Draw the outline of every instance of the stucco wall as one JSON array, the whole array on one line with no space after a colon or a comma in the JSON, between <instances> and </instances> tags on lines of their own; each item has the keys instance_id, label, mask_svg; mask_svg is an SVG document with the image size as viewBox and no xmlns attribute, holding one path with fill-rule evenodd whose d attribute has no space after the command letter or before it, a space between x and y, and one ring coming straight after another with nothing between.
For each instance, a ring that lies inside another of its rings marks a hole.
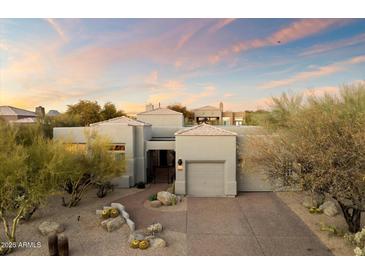
<instances>
[{"instance_id":1,"label":"stucco wall","mask_svg":"<svg viewBox=\"0 0 365 274\"><path fill-rule=\"evenodd\" d=\"M137 114L137 119L144 122L151 124L154 127L182 127L183 125L183 116L182 112L177 114Z\"/></svg>"},{"instance_id":2,"label":"stucco wall","mask_svg":"<svg viewBox=\"0 0 365 274\"><path fill-rule=\"evenodd\" d=\"M259 166L251 167L244 166L242 161L240 161L240 158L244 158L247 154L255 153L255 148L250 143L251 138L255 139L260 138L267 136L262 128L258 126L225 126L221 128L237 133L237 173L237 187L238 191L271 191L273 188L270 182L267 181L264 175L264 168Z\"/></svg>"},{"instance_id":3,"label":"stucco wall","mask_svg":"<svg viewBox=\"0 0 365 274\"><path fill-rule=\"evenodd\" d=\"M170 138L174 138L175 136L174 134L181 129L183 128L181 127L159 127L153 126L152 129L152 138L163 138L165 137Z\"/></svg>"},{"instance_id":4,"label":"stucco wall","mask_svg":"<svg viewBox=\"0 0 365 274\"><path fill-rule=\"evenodd\" d=\"M225 196L233 196L237 193L236 170L236 136L178 136L176 138L175 148L176 146L176 166L179 159L183 159L183 170L176 170L175 192L178 194L186 194L186 161L202 161L206 160L213 161L224 161L225 178L224 187Z\"/></svg>"}]
</instances>

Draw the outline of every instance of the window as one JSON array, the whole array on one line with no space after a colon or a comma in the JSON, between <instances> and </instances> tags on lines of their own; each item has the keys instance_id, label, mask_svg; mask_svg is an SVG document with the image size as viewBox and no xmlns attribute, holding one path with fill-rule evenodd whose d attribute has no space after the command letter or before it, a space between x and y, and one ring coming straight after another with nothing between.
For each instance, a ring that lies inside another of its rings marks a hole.
<instances>
[{"instance_id":1,"label":"window","mask_svg":"<svg viewBox=\"0 0 365 274\"><path fill-rule=\"evenodd\" d=\"M116 161L123 161L123 171L127 170L126 169L126 163L124 162L125 158L125 144L113 144L109 146L109 151L114 154L114 157Z\"/></svg>"},{"instance_id":2,"label":"window","mask_svg":"<svg viewBox=\"0 0 365 274\"><path fill-rule=\"evenodd\" d=\"M110 146L109 150L112 151L123 151L124 153L125 149L125 145L123 144L118 144Z\"/></svg>"},{"instance_id":3,"label":"window","mask_svg":"<svg viewBox=\"0 0 365 274\"><path fill-rule=\"evenodd\" d=\"M65 148L69 151L73 152L82 151L82 152L86 151L86 144L84 143L72 143L68 144L65 144Z\"/></svg>"}]
</instances>

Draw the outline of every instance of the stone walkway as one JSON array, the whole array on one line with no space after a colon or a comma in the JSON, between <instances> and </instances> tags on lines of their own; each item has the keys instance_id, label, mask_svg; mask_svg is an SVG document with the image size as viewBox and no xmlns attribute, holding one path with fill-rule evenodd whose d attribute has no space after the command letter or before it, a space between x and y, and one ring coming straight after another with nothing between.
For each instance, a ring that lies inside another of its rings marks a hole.
<instances>
[{"instance_id":1,"label":"stone walkway","mask_svg":"<svg viewBox=\"0 0 365 274\"><path fill-rule=\"evenodd\" d=\"M152 194L167 188L167 184L156 184L142 192L118 200L125 205L132 218L136 223L137 230L154 222L161 222L166 230L175 232L186 233L186 255L318 255L333 255L295 214L273 193L243 193L235 198L187 198L187 212L161 212L149 210L143 206L143 202Z\"/></svg>"}]
</instances>

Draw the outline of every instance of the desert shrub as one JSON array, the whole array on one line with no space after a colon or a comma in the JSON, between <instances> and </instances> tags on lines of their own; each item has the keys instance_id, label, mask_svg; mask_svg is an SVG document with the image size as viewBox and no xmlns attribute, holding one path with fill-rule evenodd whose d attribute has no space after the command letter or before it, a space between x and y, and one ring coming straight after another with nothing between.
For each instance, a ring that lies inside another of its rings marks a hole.
<instances>
[{"instance_id":1,"label":"desert shrub","mask_svg":"<svg viewBox=\"0 0 365 274\"><path fill-rule=\"evenodd\" d=\"M45 204L48 197L58 192L58 184L65 181L69 176L70 169L63 168L67 165L68 155L62 144L49 140L40 132L31 127L27 128L21 128L3 123L0 123L0 161L1 165L0 172L0 219L3 223L4 233L7 242L11 242L16 243L16 233L18 224L21 219L29 219L37 207ZM12 248L8 248L0 247L0 254L3 255L12 251Z\"/></svg>"},{"instance_id":2,"label":"desert shrub","mask_svg":"<svg viewBox=\"0 0 365 274\"><path fill-rule=\"evenodd\" d=\"M157 200L157 193L155 194L151 194L148 198L149 201L152 201Z\"/></svg>"},{"instance_id":3,"label":"desert shrub","mask_svg":"<svg viewBox=\"0 0 365 274\"><path fill-rule=\"evenodd\" d=\"M67 202L64 196L62 199L63 205L69 207L73 207L78 205L87 189L88 189L92 186L96 186L99 188L106 187L110 184L110 180L114 177L121 175L124 169L124 161L118 160L108 149L110 142L106 139L96 134L92 134L87 137L86 149L82 150L69 149L69 160L65 167L68 170L73 170L69 177L61 186L69 195Z\"/></svg>"},{"instance_id":4,"label":"desert shrub","mask_svg":"<svg viewBox=\"0 0 365 274\"><path fill-rule=\"evenodd\" d=\"M365 226L362 230L354 234L347 234L344 236L347 241L348 241L355 246L354 253L358 256L365 256Z\"/></svg>"},{"instance_id":5,"label":"desert shrub","mask_svg":"<svg viewBox=\"0 0 365 274\"><path fill-rule=\"evenodd\" d=\"M329 236L333 236L342 237L345 235L345 231L342 230L333 225L329 225L321 223L320 226L320 230L326 232L328 232Z\"/></svg>"},{"instance_id":6,"label":"desert shrub","mask_svg":"<svg viewBox=\"0 0 365 274\"><path fill-rule=\"evenodd\" d=\"M271 111L262 125L268 130L269 135L253 140L251 146L256 146L256 153L252 155L250 160L264 167L266 175L271 181L276 183L280 181L284 186L289 186L306 191L327 194L332 197L339 203L350 232L355 233L361 229L360 224L361 214L365 209L365 84L346 86L341 88L339 95L326 95L322 97L311 96L304 99L300 96L288 96L284 94L281 98L273 98L273 105Z\"/></svg>"}]
</instances>

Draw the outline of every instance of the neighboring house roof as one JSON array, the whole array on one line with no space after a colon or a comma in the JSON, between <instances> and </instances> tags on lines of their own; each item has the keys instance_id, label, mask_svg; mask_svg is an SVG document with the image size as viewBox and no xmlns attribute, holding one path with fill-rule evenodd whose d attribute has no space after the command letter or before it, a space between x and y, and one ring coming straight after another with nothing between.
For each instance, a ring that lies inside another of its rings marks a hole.
<instances>
[{"instance_id":1,"label":"neighboring house roof","mask_svg":"<svg viewBox=\"0 0 365 274\"><path fill-rule=\"evenodd\" d=\"M21 124L25 124L36 123L37 121L38 120L34 117L26 117L28 118L24 118L12 121L8 121L11 123Z\"/></svg>"},{"instance_id":2,"label":"neighboring house roof","mask_svg":"<svg viewBox=\"0 0 365 274\"><path fill-rule=\"evenodd\" d=\"M136 115L183 115L182 113L166 108L157 108L152 110L139 113Z\"/></svg>"},{"instance_id":3,"label":"neighboring house roof","mask_svg":"<svg viewBox=\"0 0 365 274\"><path fill-rule=\"evenodd\" d=\"M220 109L218 108L213 106L207 105L208 106L204 106L199 108L194 109L193 111L220 111Z\"/></svg>"},{"instance_id":4,"label":"neighboring house roof","mask_svg":"<svg viewBox=\"0 0 365 274\"><path fill-rule=\"evenodd\" d=\"M203 123L196 126L191 127L182 129L176 132L175 135L192 136L234 136L238 134L224 129L213 126Z\"/></svg>"},{"instance_id":5,"label":"neighboring house roof","mask_svg":"<svg viewBox=\"0 0 365 274\"><path fill-rule=\"evenodd\" d=\"M55 110L50 110L47 112L47 116L57 116L61 114L59 111Z\"/></svg>"},{"instance_id":6,"label":"neighboring house roof","mask_svg":"<svg viewBox=\"0 0 365 274\"><path fill-rule=\"evenodd\" d=\"M36 117L36 113L34 112L22 109L10 106L0 106L0 116L29 116Z\"/></svg>"},{"instance_id":7,"label":"neighboring house roof","mask_svg":"<svg viewBox=\"0 0 365 274\"><path fill-rule=\"evenodd\" d=\"M150 126L150 124L137 120L132 119L125 116L120 116L122 117L118 117L103 121L91 124L89 125L92 126L96 126L104 124L119 124L131 126Z\"/></svg>"}]
</instances>

